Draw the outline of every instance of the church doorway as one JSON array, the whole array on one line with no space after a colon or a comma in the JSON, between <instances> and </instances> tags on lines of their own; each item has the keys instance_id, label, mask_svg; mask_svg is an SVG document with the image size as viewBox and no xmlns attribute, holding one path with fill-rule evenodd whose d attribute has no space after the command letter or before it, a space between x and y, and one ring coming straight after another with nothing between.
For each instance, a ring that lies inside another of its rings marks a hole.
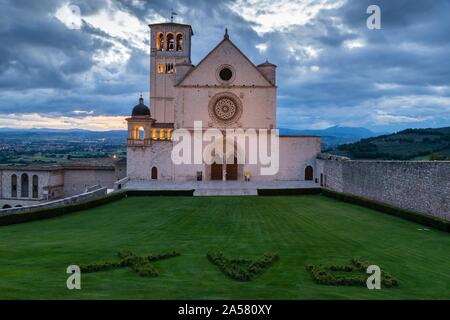
<instances>
[{"instance_id":1,"label":"church doorway","mask_svg":"<svg viewBox=\"0 0 450 320\"><path fill-rule=\"evenodd\" d=\"M213 163L211 166L211 180L223 180L223 173L222 164Z\"/></svg>"},{"instance_id":2,"label":"church doorway","mask_svg":"<svg viewBox=\"0 0 450 320\"><path fill-rule=\"evenodd\" d=\"M307 166L305 169L305 180L308 181L312 181L313 179L313 170L312 166Z\"/></svg>"},{"instance_id":3,"label":"church doorway","mask_svg":"<svg viewBox=\"0 0 450 320\"><path fill-rule=\"evenodd\" d=\"M238 180L238 167L237 160L235 157L234 160L232 164L227 164L226 167L226 176L227 180L235 181Z\"/></svg>"},{"instance_id":4,"label":"church doorway","mask_svg":"<svg viewBox=\"0 0 450 320\"><path fill-rule=\"evenodd\" d=\"M158 178L158 172L156 167L152 167L151 172L151 179L153 180L157 180Z\"/></svg>"}]
</instances>

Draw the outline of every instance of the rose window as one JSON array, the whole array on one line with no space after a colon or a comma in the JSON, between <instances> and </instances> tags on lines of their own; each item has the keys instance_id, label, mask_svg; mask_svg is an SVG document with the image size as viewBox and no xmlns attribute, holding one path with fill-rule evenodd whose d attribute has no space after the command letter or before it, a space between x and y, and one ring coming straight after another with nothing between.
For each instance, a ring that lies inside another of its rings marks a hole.
<instances>
[{"instance_id":1,"label":"rose window","mask_svg":"<svg viewBox=\"0 0 450 320\"><path fill-rule=\"evenodd\" d=\"M217 118L224 121L228 121L234 118L237 112L237 107L235 103L232 99L228 98L223 98L219 100L215 104L214 108L214 112Z\"/></svg>"}]
</instances>

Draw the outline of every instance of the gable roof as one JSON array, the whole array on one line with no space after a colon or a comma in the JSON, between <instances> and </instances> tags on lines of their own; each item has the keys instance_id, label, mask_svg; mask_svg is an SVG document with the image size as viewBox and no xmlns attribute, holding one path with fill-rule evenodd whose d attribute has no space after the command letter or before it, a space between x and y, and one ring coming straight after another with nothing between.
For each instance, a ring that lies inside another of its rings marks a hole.
<instances>
[{"instance_id":1,"label":"gable roof","mask_svg":"<svg viewBox=\"0 0 450 320\"><path fill-rule=\"evenodd\" d=\"M244 57L246 61L248 61L253 68L265 79L270 86L275 87L277 86L271 82L266 76L237 46L229 39L228 35L225 35L223 40L216 45L197 65L188 72L187 72L185 76L178 81L175 86L180 86L202 63L208 59L208 57L212 55L212 53L216 51L224 42L228 42L233 48L237 50L238 53Z\"/></svg>"}]
</instances>

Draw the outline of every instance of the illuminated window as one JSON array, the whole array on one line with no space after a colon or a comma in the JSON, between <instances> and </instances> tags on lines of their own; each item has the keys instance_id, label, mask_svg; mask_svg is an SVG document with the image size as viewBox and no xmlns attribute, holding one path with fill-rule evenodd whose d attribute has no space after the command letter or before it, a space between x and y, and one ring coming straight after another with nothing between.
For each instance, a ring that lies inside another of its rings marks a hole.
<instances>
[{"instance_id":1,"label":"illuminated window","mask_svg":"<svg viewBox=\"0 0 450 320\"><path fill-rule=\"evenodd\" d=\"M157 69L157 73L160 74L164 73L165 72L165 68L164 64L158 64Z\"/></svg>"},{"instance_id":2,"label":"illuminated window","mask_svg":"<svg viewBox=\"0 0 450 320\"><path fill-rule=\"evenodd\" d=\"M174 51L175 49L175 44L174 35L172 33L168 33L166 37L166 41L167 45L166 44L167 51Z\"/></svg>"},{"instance_id":3,"label":"illuminated window","mask_svg":"<svg viewBox=\"0 0 450 320\"><path fill-rule=\"evenodd\" d=\"M141 140L145 139L145 132L143 127L137 127L135 130L135 140Z\"/></svg>"},{"instance_id":4,"label":"illuminated window","mask_svg":"<svg viewBox=\"0 0 450 320\"><path fill-rule=\"evenodd\" d=\"M157 32L156 39L156 48L158 51L162 51L164 46L163 35L163 33L159 32L158 34Z\"/></svg>"},{"instance_id":5,"label":"illuminated window","mask_svg":"<svg viewBox=\"0 0 450 320\"><path fill-rule=\"evenodd\" d=\"M160 129L159 138L160 140L164 140L164 129Z\"/></svg>"},{"instance_id":6,"label":"illuminated window","mask_svg":"<svg viewBox=\"0 0 450 320\"><path fill-rule=\"evenodd\" d=\"M157 140L157 138L156 129L152 129L152 138L153 140Z\"/></svg>"}]
</instances>

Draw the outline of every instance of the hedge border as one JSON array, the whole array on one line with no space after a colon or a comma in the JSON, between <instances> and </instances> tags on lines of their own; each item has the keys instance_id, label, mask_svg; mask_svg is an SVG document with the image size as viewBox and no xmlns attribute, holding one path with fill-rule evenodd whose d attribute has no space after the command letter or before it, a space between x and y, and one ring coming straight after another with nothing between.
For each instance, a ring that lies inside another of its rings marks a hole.
<instances>
[{"instance_id":1,"label":"hedge border","mask_svg":"<svg viewBox=\"0 0 450 320\"><path fill-rule=\"evenodd\" d=\"M323 193L321 188L293 188L291 189L258 189L257 191L259 196L287 196L306 195L314 195Z\"/></svg>"},{"instance_id":2,"label":"hedge border","mask_svg":"<svg viewBox=\"0 0 450 320\"><path fill-rule=\"evenodd\" d=\"M127 196L135 197L152 196L171 196L175 197L182 196L186 196L190 197L194 195L194 189L190 189L192 190L127 190L126 192Z\"/></svg>"},{"instance_id":3,"label":"hedge border","mask_svg":"<svg viewBox=\"0 0 450 320\"><path fill-rule=\"evenodd\" d=\"M40 208L21 213L15 213L8 215L0 217L0 226L16 224L52 218L88 209L100 206L109 203L122 199L126 197L126 192L120 192L108 195L95 198L84 202L59 206L51 208Z\"/></svg>"},{"instance_id":4,"label":"hedge border","mask_svg":"<svg viewBox=\"0 0 450 320\"><path fill-rule=\"evenodd\" d=\"M40 208L20 213L14 213L0 217L0 226L3 226L41 220L53 218L80 211L89 209L113 202L131 196L137 197L140 196L193 196L194 190L160 190L151 191L129 190L123 190L125 191L115 192L105 196L97 197L93 199L78 203L56 206L58 207L46 208Z\"/></svg>"},{"instance_id":5,"label":"hedge border","mask_svg":"<svg viewBox=\"0 0 450 320\"><path fill-rule=\"evenodd\" d=\"M322 195L345 202L376 210L390 215L426 226L445 232L450 233L450 221L446 221L446 220L410 210L404 209L394 206L377 201L350 194L333 191L326 189L322 189Z\"/></svg>"}]
</instances>

